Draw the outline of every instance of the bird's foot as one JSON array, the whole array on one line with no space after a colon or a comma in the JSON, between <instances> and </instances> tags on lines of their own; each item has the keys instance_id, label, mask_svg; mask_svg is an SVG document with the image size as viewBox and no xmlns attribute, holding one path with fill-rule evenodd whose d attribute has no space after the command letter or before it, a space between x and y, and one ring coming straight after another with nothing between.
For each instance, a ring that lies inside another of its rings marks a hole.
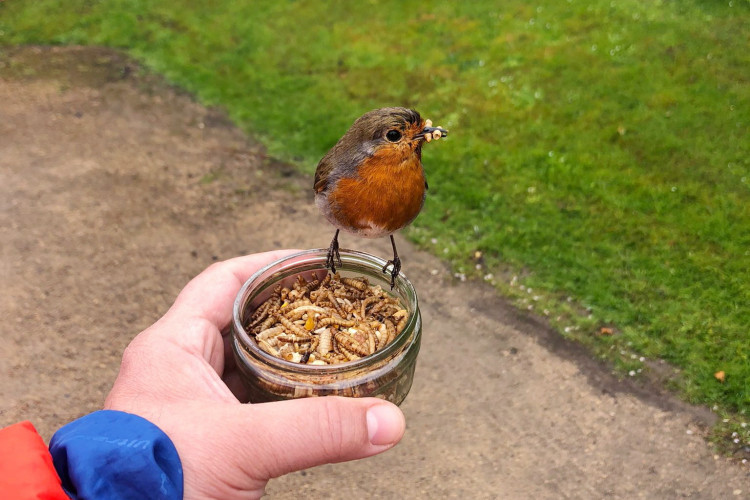
<instances>
[{"instance_id":1,"label":"bird's foot","mask_svg":"<svg viewBox=\"0 0 750 500\"><path fill-rule=\"evenodd\" d=\"M391 273L390 271L391 277L391 291L395 286L395 278L399 275L401 268L401 262L399 256L394 256L394 260L389 260L385 265L382 270L383 273L387 273L388 267L392 266Z\"/></svg>"},{"instance_id":2,"label":"bird's foot","mask_svg":"<svg viewBox=\"0 0 750 500\"><path fill-rule=\"evenodd\" d=\"M340 255L339 248L339 244L337 239L338 231L337 231L328 249L326 261L326 267L331 270L332 274L336 274L336 266L342 267L342 261Z\"/></svg>"}]
</instances>

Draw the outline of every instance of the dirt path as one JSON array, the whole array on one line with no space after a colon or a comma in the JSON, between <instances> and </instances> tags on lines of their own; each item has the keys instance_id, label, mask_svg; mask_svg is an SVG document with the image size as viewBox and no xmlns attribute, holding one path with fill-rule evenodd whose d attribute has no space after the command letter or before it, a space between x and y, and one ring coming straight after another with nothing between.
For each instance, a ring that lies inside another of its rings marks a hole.
<instances>
[{"instance_id":1,"label":"dirt path","mask_svg":"<svg viewBox=\"0 0 750 500\"><path fill-rule=\"evenodd\" d=\"M214 260L280 247L316 248L327 244L332 232L315 211L309 187L312 180L269 158L219 113L204 108L141 72L121 55L98 49L30 49L0 52L0 227L3 295L0 304L0 426L28 417L48 439L59 425L98 408L116 375L121 352L131 338L165 311L182 285ZM659 392L620 382L570 344L561 341L539 321L516 312L486 288L476 284L454 283L441 262L399 241L405 271L419 290L425 325L415 384L403 407L409 427L398 448L374 459L307 470L272 481L267 489L273 497L386 498L750 498L750 470L714 457L701 432L711 412L690 408ZM342 244L388 256L389 243L343 238Z\"/></svg>"}]
</instances>

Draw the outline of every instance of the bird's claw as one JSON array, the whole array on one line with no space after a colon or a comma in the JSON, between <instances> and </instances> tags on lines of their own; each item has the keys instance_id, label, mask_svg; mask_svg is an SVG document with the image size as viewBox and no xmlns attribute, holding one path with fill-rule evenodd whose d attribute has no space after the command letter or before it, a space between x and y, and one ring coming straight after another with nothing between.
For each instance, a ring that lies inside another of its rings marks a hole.
<instances>
[{"instance_id":1,"label":"bird's claw","mask_svg":"<svg viewBox=\"0 0 750 500\"><path fill-rule=\"evenodd\" d=\"M343 266L339 250L339 245L337 239L338 238L334 238L329 247L327 254L326 263L326 267L331 270L332 274L336 274L336 266L341 267Z\"/></svg>"},{"instance_id":2,"label":"bird's claw","mask_svg":"<svg viewBox=\"0 0 750 500\"><path fill-rule=\"evenodd\" d=\"M395 256L394 260L389 260L384 266L382 270L383 273L387 273L388 267L392 266L391 273L390 271L391 277L391 291L395 286L395 278L399 275L401 268L401 262L399 258Z\"/></svg>"}]
</instances>

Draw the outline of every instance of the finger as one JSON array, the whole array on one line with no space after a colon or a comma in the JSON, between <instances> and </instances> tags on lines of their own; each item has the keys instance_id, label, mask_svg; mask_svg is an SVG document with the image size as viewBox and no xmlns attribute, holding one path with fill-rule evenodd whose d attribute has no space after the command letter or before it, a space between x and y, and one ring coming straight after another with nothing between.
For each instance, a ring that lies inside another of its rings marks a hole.
<instances>
[{"instance_id":1,"label":"finger","mask_svg":"<svg viewBox=\"0 0 750 500\"><path fill-rule=\"evenodd\" d=\"M201 317L220 330L224 329L230 322L234 300L239 290L246 280L255 272L267 264L293 253L299 250L280 250L239 257L218 263L212 265L188 283L178 296L174 304L166 316L171 317Z\"/></svg>"},{"instance_id":2,"label":"finger","mask_svg":"<svg viewBox=\"0 0 750 500\"><path fill-rule=\"evenodd\" d=\"M246 441L233 449L244 451L243 455L238 456L238 466L249 464L257 470L247 471L259 479L270 479L290 472L324 464L365 458L388 450L402 438L405 428L404 416L398 407L381 399L365 398L320 397L234 407L238 420L237 426L226 426L232 433L232 439ZM243 428L248 430L238 436L236 431Z\"/></svg>"}]
</instances>

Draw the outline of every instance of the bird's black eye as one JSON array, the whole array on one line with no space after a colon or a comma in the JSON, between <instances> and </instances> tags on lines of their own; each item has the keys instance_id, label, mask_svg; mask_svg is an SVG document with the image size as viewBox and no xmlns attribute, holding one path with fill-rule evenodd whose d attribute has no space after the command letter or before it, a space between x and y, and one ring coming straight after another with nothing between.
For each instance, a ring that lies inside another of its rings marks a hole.
<instances>
[{"instance_id":1,"label":"bird's black eye","mask_svg":"<svg viewBox=\"0 0 750 500\"><path fill-rule=\"evenodd\" d=\"M393 129L394 130L389 130L386 134L386 139L391 142L396 142L400 139L401 139L402 135L400 131Z\"/></svg>"}]
</instances>

